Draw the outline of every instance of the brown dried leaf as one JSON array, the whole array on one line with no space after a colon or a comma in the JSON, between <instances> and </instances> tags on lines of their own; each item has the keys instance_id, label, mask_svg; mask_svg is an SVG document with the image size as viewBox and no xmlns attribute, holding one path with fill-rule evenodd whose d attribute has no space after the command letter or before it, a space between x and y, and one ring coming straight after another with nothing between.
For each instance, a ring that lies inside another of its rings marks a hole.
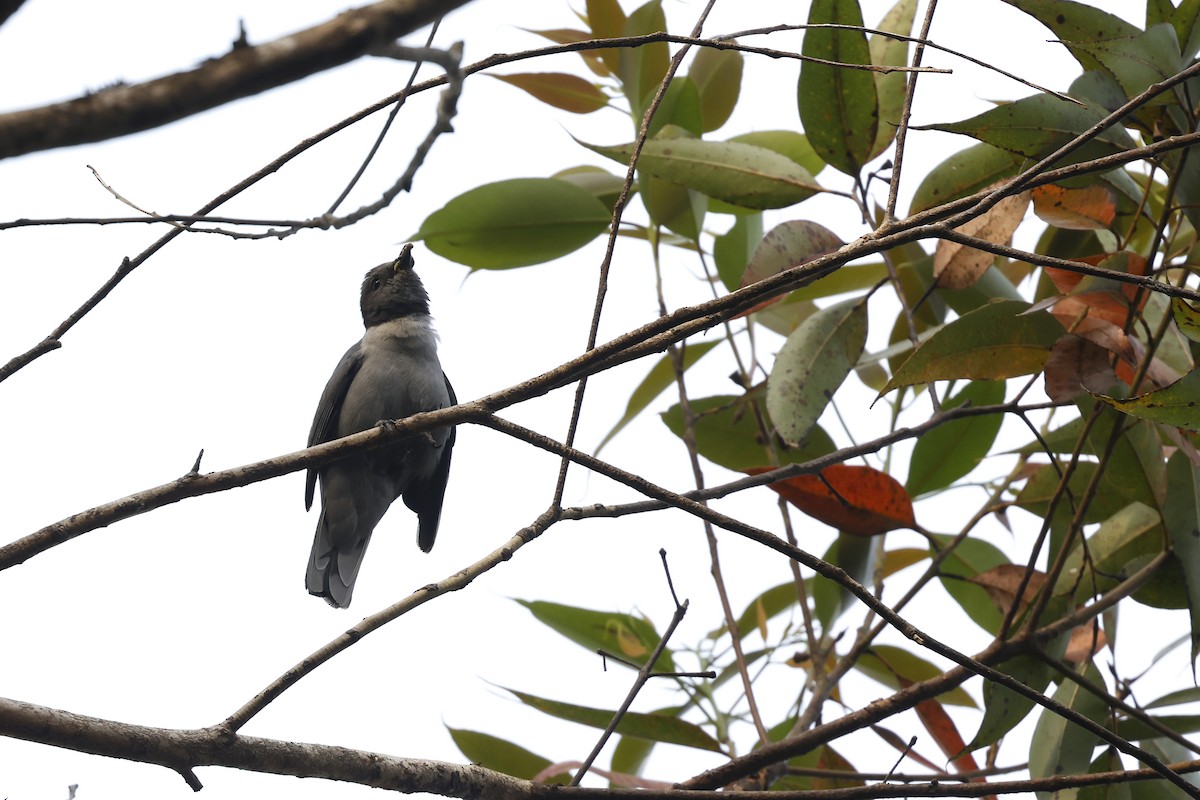
<instances>
[{"instance_id":1,"label":"brown dried leaf","mask_svg":"<svg viewBox=\"0 0 1200 800\"><path fill-rule=\"evenodd\" d=\"M965 288L974 284L994 262L995 255L951 241L940 240L935 253L933 273L939 287L952 289ZM1030 192L1026 192L1005 198L988 211L957 228L958 232L998 244L1007 244L1024 217L1030 203Z\"/></svg>"}]
</instances>

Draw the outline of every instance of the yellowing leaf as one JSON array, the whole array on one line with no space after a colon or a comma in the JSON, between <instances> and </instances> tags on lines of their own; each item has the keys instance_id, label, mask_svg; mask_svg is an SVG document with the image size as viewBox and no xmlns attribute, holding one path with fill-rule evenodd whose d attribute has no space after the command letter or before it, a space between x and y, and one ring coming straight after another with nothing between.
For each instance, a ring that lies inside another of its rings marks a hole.
<instances>
[{"instance_id":1,"label":"yellowing leaf","mask_svg":"<svg viewBox=\"0 0 1200 800\"><path fill-rule=\"evenodd\" d=\"M1124 413L1138 418L1200 432L1200 370L1193 370L1174 383L1167 387L1132 398L1122 400L1099 394L1093 394L1098 399Z\"/></svg>"},{"instance_id":2,"label":"yellowing leaf","mask_svg":"<svg viewBox=\"0 0 1200 800\"><path fill-rule=\"evenodd\" d=\"M942 240L938 243L934 258L933 274L939 287L953 289L965 288L974 284L993 263L995 258L993 254L947 240ZM996 244L1007 244L1024 217L1030 201L1030 192L1023 192L1017 195L1004 198L985 213L959 226L956 230L964 234Z\"/></svg>"}]
</instances>

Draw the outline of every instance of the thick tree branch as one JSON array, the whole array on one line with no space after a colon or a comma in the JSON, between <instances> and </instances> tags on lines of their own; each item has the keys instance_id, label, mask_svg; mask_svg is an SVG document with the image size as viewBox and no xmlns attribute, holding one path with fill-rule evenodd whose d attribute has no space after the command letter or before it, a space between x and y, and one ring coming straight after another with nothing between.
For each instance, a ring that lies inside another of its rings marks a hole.
<instances>
[{"instance_id":1,"label":"thick tree branch","mask_svg":"<svg viewBox=\"0 0 1200 800\"><path fill-rule=\"evenodd\" d=\"M237 44L225 55L207 60L196 68L132 86L119 85L64 102L0 115L0 159L43 150L105 140L160 126L349 62L423 26L469 0L381 0L370 5L343 12L330 21L257 46Z\"/></svg>"},{"instance_id":2,"label":"thick tree branch","mask_svg":"<svg viewBox=\"0 0 1200 800\"><path fill-rule=\"evenodd\" d=\"M85 716L43 706L0 698L0 734L86 753L163 766L186 775L203 766L220 766L270 774L315 777L402 792L425 792L447 797L501 800L717 800L729 795L716 791L601 789L533 784L477 766L407 758L349 748L229 734L218 728L179 730L150 727ZM1079 775L1056 776L1039 780L965 784L951 782L874 784L820 792L825 800L864 800L897 797L972 797L1150 780L1160 777L1152 771L1146 769ZM738 793L745 800L803 800L814 797L813 792L750 792ZM1170 765L1176 772L1195 771L1200 763L1188 762Z\"/></svg>"}]
</instances>

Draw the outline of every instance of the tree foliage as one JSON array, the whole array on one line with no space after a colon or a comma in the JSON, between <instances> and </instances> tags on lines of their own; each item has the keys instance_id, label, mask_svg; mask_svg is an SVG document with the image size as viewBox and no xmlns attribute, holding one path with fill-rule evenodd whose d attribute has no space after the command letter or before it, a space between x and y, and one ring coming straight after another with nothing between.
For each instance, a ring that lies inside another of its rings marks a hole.
<instances>
[{"instance_id":1,"label":"tree foliage","mask_svg":"<svg viewBox=\"0 0 1200 800\"><path fill-rule=\"evenodd\" d=\"M856 797L891 796L887 781L848 735L862 731L921 767L906 779L916 795L976 796L983 791L1075 792L1077 797L1200 797L1192 778L1198 717L1175 712L1200 698L1195 686L1145 687L1111 669L1119 617L1133 605L1187 611L1191 629L1155 641L1200 657L1200 371L1200 315L1193 264L1200 249L1199 2L1148 0L1142 28L1082 3L1006 0L1047 27L1078 62L1080 72L1064 93L1042 88L967 119L909 125L911 98L924 84L916 0L899 0L879 21L865 20L857 0L812 0L802 45L798 83L777 94L796 106L795 129L726 131L742 93L745 59L773 56L750 31L734 40L668 31L661 0L627 9L614 0L587 0L578 27L533 32L580 57L576 72L518 72L494 76L536 102L570 114L627 113L629 137L615 144L578 141L580 164L552 175L514 176L469 188L423 219L411 236L437 255L476 270L509 270L552 261L605 238L604 280L616 245L663 273L667 248L684 254L713 291L712 301L671 311L661 293L659 319L602 344L593 336L583 357L500 393L265 463L187 478L87 512L0 548L0 570L96 528L198 494L245 485L448 423L485 425L640 491L644 503L563 509L561 499L489 557L354 626L216 727L181 733L131 726L93 730L86 718L5 700L0 706L2 734L166 765L195 781L192 766L218 764L454 795L529 796L595 771L616 787L667 789L642 774L660 744L692 749L711 759L707 772L668 776L686 790L857 790ZM689 605L677 598L672 619L540 600L535 585L519 605L560 637L637 672L622 708L505 688L516 701L549 717L597 730L606 764L555 761L552 744L505 731L449 730L474 772L408 774L403 758L370 771L370 754L281 748L237 730L306 673L411 608L463 587L562 520L660 513L677 508L701 521L722 612L691 642L673 634ZM594 454L504 421L496 411L558 388L634 359L654 360ZM697 479L691 490L666 489L600 458L633 420L658 409L663 443L678 439ZM745 538L792 569L792 581L751 588L745 607L733 608L721 573L717 530ZM923 176L904 171L904 143L928 130L959 135L963 146ZM707 502L743 492L780 516L768 531ZM733 383L721 394L690 396L688 376L721 360ZM840 201L852 242L805 214L816 200ZM667 707L629 710L640 689L652 679L674 687ZM843 686L862 678L888 696L858 709L843 706ZM872 404L890 417L888 432L865 440L855 422ZM952 620L965 618L990 641L980 652L962 652ZM914 744L893 725L910 710L938 752ZM954 605L943 619L910 617L909 606L924 601ZM1029 716L1037 719L1020 753L1006 738ZM1 380L52 348L49 343L0 369ZM983 531L988 524L1012 531L1012 546L1002 550ZM453 101L466 70L442 62ZM916 184L909 209L897 208L900 183ZM110 743L113 731L142 743L136 753ZM1024 763L1024 776L1005 782L1004 769ZM966 486L982 501L963 512ZM430 137L450 127L445 107ZM813 520L835 533L810 536Z\"/></svg>"}]
</instances>

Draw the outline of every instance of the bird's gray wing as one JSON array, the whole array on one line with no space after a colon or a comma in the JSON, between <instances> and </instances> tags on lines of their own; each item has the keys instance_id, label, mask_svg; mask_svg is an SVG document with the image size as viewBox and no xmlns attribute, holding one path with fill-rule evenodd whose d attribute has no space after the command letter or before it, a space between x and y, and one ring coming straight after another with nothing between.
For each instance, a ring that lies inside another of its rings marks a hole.
<instances>
[{"instance_id":1,"label":"bird's gray wing","mask_svg":"<svg viewBox=\"0 0 1200 800\"><path fill-rule=\"evenodd\" d=\"M308 438L308 447L338 438L336 427L339 414L348 390L363 361L360 341L349 348L340 360L322 393ZM307 473L305 501L307 510L311 508L319 469L310 468Z\"/></svg>"},{"instance_id":2,"label":"bird's gray wing","mask_svg":"<svg viewBox=\"0 0 1200 800\"><path fill-rule=\"evenodd\" d=\"M405 504L419 516L418 544L422 551L428 552L432 549L437 534L444 495L448 479L453 446L456 438L456 428L451 426L436 467L432 475L426 480L410 488L404 495ZM456 395L447 377L443 374L450 405L457 405Z\"/></svg>"}]
</instances>

